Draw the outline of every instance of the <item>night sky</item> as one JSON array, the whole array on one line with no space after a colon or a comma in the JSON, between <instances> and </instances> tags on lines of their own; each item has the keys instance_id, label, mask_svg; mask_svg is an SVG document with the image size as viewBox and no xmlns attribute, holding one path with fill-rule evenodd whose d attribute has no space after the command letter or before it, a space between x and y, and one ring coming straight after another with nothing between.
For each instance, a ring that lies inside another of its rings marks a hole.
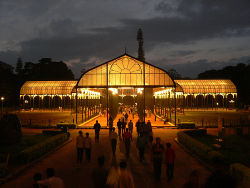
<instances>
[{"instance_id":1,"label":"night sky","mask_svg":"<svg viewBox=\"0 0 250 188\"><path fill-rule=\"evenodd\" d=\"M82 68L89 68L121 55L126 47L129 54L137 57L137 46L136 35L138 28L142 28L144 35L144 41L145 57L147 62L168 70L173 67L183 76L196 77L199 72L214 68L221 68L228 65L234 65L240 62L246 63L250 58L250 0L40 0L0 0L0 60L15 66L17 58L21 57L24 62L31 61L35 62L44 57L48 57L66 62L78 78Z\"/></svg>"}]
</instances>

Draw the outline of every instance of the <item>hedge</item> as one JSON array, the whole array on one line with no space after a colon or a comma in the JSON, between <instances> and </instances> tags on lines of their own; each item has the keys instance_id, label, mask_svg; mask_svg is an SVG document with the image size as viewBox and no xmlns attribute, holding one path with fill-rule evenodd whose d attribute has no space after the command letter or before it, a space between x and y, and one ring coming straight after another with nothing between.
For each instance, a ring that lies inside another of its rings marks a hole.
<instances>
[{"instance_id":1,"label":"hedge","mask_svg":"<svg viewBox=\"0 0 250 188\"><path fill-rule=\"evenodd\" d=\"M230 165L230 172L232 176L236 178L238 185L238 187L245 188L249 188L250 186L250 169L242 164L238 163L235 163Z\"/></svg>"},{"instance_id":2,"label":"hedge","mask_svg":"<svg viewBox=\"0 0 250 188\"><path fill-rule=\"evenodd\" d=\"M52 136L40 143L30 147L24 150L19 153L14 157L14 161L20 163L27 163L32 161L38 158L54 149L64 142L69 138L67 133L62 133L64 134L60 134L53 136Z\"/></svg>"},{"instance_id":3,"label":"hedge","mask_svg":"<svg viewBox=\"0 0 250 188\"><path fill-rule=\"evenodd\" d=\"M224 158L224 156L220 153L214 150L208 146L202 143L188 135L188 131L177 132L178 141L183 145L193 152L193 153L197 155L203 159L211 163L215 162L218 160L223 160ZM192 129L192 133L190 134L194 134ZM201 130L196 130L199 131Z\"/></svg>"}]
</instances>

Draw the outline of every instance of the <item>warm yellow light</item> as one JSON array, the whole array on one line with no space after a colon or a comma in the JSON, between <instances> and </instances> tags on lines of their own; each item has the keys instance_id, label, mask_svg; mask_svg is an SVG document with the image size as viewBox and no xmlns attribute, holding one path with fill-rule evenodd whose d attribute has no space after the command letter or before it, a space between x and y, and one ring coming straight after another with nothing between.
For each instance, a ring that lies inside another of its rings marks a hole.
<instances>
[{"instance_id":1,"label":"warm yellow light","mask_svg":"<svg viewBox=\"0 0 250 188\"><path fill-rule=\"evenodd\" d=\"M5 98L3 97L1 97L1 101L4 101Z\"/></svg>"},{"instance_id":2,"label":"warm yellow light","mask_svg":"<svg viewBox=\"0 0 250 188\"><path fill-rule=\"evenodd\" d=\"M138 94L142 94L142 91L145 89L143 88L137 88L137 92Z\"/></svg>"},{"instance_id":3,"label":"warm yellow light","mask_svg":"<svg viewBox=\"0 0 250 188\"><path fill-rule=\"evenodd\" d=\"M112 94L115 94L113 95L118 94L118 89L114 88L109 88L110 91L112 91Z\"/></svg>"}]
</instances>

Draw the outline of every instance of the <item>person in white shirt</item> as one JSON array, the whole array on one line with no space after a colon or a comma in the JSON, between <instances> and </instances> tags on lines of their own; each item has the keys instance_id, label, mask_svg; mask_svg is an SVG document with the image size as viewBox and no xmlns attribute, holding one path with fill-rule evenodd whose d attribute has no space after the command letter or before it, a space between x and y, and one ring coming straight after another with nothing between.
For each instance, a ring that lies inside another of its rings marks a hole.
<instances>
[{"instance_id":1,"label":"person in white shirt","mask_svg":"<svg viewBox=\"0 0 250 188\"><path fill-rule=\"evenodd\" d=\"M85 142L84 141L85 145L86 157L88 162L90 162L91 158L91 138L89 137L89 133L86 133Z\"/></svg>"},{"instance_id":2,"label":"person in white shirt","mask_svg":"<svg viewBox=\"0 0 250 188\"><path fill-rule=\"evenodd\" d=\"M76 139L76 143L77 155L77 163L82 163L83 158L84 146L85 139L82 134L82 131L79 131L79 134Z\"/></svg>"},{"instance_id":3,"label":"person in white shirt","mask_svg":"<svg viewBox=\"0 0 250 188\"><path fill-rule=\"evenodd\" d=\"M41 180L37 182L39 185L46 186L49 188L64 188L64 184L62 179L58 177L53 176L55 175L54 169L52 168L48 168L46 171L47 175L47 179L43 180Z\"/></svg>"}]
</instances>

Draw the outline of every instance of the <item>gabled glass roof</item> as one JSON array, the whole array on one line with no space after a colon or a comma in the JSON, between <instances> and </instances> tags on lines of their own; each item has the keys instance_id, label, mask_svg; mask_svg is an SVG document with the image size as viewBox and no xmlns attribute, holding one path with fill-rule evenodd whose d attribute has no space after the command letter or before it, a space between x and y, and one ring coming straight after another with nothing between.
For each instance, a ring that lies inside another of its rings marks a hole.
<instances>
[{"instance_id":1,"label":"gabled glass roof","mask_svg":"<svg viewBox=\"0 0 250 188\"><path fill-rule=\"evenodd\" d=\"M237 93L237 91L236 87L231 80L224 80L220 79L222 80L175 80L175 82L181 86L183 90L184 93L189 94L197 94L216 93Z\"/></svg>"},{"instance_id":2,"label":"gabled glass roof","mask_svg":"<svg viewBox=\"0 0 250 188\"><path fill-rule=\"evenodd\" d=\"M121 56L98 66L90 70L83 74L78 83L78 87L124 87L129 86L144 87L144 77L145 79L145 86L160 87L174 87L175 85L173 81L166 71L165 71L150 64L141 61L131 56L125 54Z\"/></svg>"},{"instance_id":3,"label":"gabled glass roof","mask_svg":"<svg viewBox=\"0 0 250 188\"><path fill-rule=\"evenodd\" d=\"M77 83L77 81L26 81L21 88L20 93L20 95L71 95L71 93L73 89Z\"/></svg>"}]
</instances>

